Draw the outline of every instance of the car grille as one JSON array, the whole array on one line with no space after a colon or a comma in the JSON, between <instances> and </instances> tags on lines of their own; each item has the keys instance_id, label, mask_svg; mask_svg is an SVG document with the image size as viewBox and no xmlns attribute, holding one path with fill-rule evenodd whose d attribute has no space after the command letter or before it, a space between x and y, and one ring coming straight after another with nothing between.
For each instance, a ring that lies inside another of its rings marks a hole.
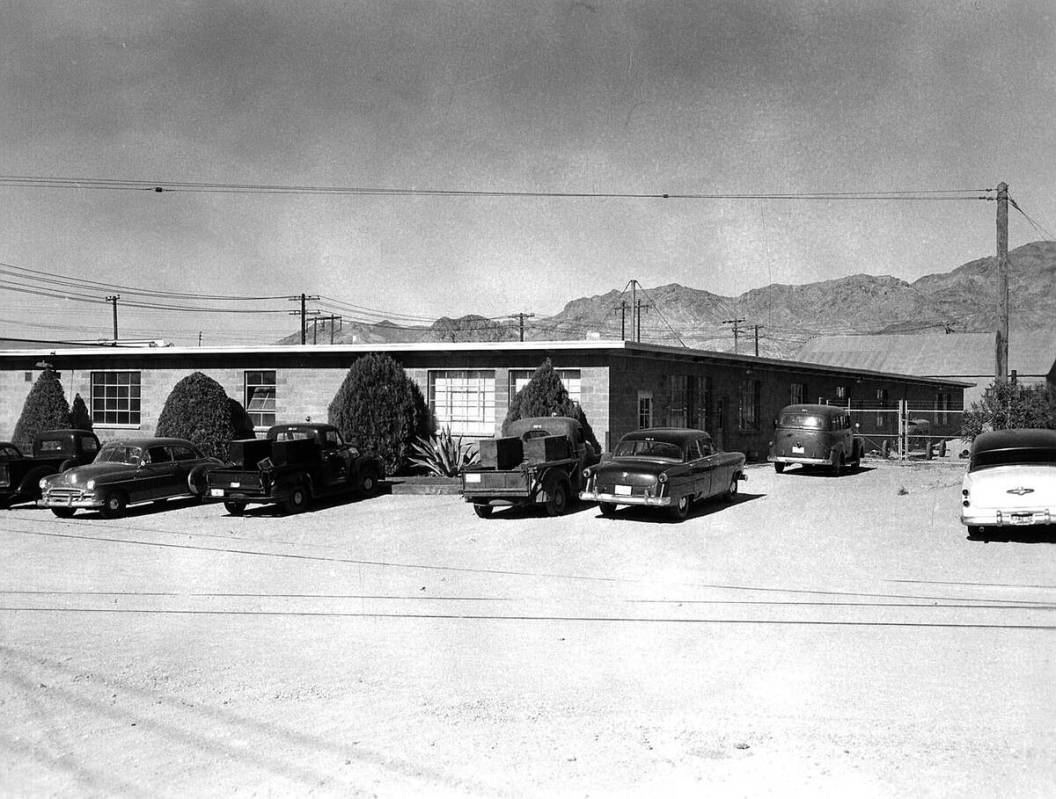
<instances>
[{"instance_id":1,"label":"car grille","mask_svg":"<svg viewBox=\"0 0 1056 799\"><path fill-rule=\"evenodd\" d=\"M47 491L43 498L45 502L52 502L60 504L69 504L70 502L82 500L91 496L78 489L62 488L55 488Z\"/></svg>"}]
</instances>

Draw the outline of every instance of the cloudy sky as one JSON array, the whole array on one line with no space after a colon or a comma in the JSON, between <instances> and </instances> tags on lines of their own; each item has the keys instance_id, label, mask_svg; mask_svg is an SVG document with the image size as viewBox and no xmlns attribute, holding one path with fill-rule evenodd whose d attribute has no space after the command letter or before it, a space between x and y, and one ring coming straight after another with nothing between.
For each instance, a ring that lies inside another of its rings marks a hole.
<instances>
[{"instance_id":1,"label":"cloudy sky","mask_svg":"<svg viewBox=\"0 0 1056 799\"><path fill-rule=\"evenodd\" d=\"M620 289L632 278L649 287L675 282L728 296L775 283L804 283L862 272L912 280L995 252L994 203L976 200L671 199L556 195L696 195L933 192L993 189L1002 179L1039 228L1012 214L1011 247L1047 237L1056 226L1056 9L1051 0L1009 4L989 2L473 2L71 2L13 1L0 5L0 176L204 184L197 192L0 185L0 332L19 337L92 337L110 331L110 305L12 291L18 286L98 298L135 289L230 296L322 295L402 321L465 314L556 313L568 299ZM262 331L294 332L294 303L282 299L244 303L269 315L121 309L122 335L221 344L253 340ZM232 191L231 186L370 188L505 193L501 196ZM182 299L160 303L232 308L231 301ZM75 278L65 290L39 274Z\"/></svg>"}]
</instances>

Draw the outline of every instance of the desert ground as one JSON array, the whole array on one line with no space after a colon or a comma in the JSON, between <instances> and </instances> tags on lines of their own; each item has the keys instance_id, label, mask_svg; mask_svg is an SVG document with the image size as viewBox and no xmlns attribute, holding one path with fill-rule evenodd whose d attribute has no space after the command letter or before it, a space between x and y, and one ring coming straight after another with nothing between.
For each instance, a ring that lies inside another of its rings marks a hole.
<instances>
[{"instance_id":1,"label":"desert ground","mask_svg":"<svg viewBox=\"0 0 1056 799\"><path fill-rule=\"evenodd\" d=\"M65 521L30 505L0 513L0 795L21 797L354 796L531 797L678 796L741 797L1050 797L1056 794L1056 541L1050 531L988 543L968 540L957 516L961 468L955 463L881 464L840 477L752 465L737 501L701 504L682 524L633 508L606 520L590 505L558 520L518 509L482 521L456 496L387 495L326 505L290 518L262 508L234 518L217 505L175 501L110 521L87 511Z\"/></svg>"}]
</instances>

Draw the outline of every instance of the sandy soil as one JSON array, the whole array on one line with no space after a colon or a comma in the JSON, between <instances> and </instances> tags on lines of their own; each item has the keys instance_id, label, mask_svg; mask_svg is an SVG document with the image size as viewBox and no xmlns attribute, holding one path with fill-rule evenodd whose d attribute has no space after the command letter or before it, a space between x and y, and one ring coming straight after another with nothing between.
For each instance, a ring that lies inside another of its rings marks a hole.
<instances>
[{"instance_id":1,"label":"sandy soil","mask_svg":"<svg viewBox=\"0 0 1056 799\"><path fill-rule=\"evenodd\" d=\"M955 465L882 466L839 478L753 467L737 503L702 505L681 525L632 509L608 521L590 506L562 519L509 511L481 521L456 497L383 496L284 518L265 510L235 519L215 505L148 508L112 522L87 513L65 522L30 506L0 514L0 793L6 796L664 796L1047 797L1056 795L1056 550L1053 539L984 543L967 540L957 516L960 471Z\"/></svg>"}]
</instances>

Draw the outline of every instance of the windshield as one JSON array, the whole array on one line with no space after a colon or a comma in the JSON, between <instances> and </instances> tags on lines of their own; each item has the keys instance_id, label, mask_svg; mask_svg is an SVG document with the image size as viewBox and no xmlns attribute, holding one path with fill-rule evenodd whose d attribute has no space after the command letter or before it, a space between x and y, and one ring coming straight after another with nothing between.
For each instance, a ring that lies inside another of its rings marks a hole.
<instances>
[{"instance_id":1,"label":"windshield","mask_svg":"<svg viewBox=\"0 0 1056 799\"><path fill-rule=\"evenodd\" d=\"M632 439L620 441L614 453L614 457L642 457L657 458L676 461L683 461L682 448L676 444L650 439Z\"/></svg>"},{"instance_id":2,"label":"windshield","mask_svg":"<svg viewBox=\"0 0 1056 799\"><path fill-rule=\"evenodd\" d=\"M781 415L779 425L780 427L791 428L799 428L820 430L827 428L823 417L815 415L800 413L786 413Z\"/></svg>"},{"instance_id":3,"label":"windshield","mask_svg":"<svg viewBox=\"0 0 1056 799\"><path fill-rule=\"evenodd\" d=\"M991 467L1009 465L1024 465L1039 464L1056 466L1056 449L1041 448L1033 449L1017 448L1015 449L1003 449L980 452L972 457L970 471Z\"/></svg>"},{"instance_id":4,"label":"windshield","mask_svg":"<svg viewBox=\"0 0 1056 799\"><path fill-rule=\"evenodd\" d=\"M94 461L96 463L122 463L135 466L139 466L142 461L142 451L141 447L121 445L107 445L100 450Z\"/></svg>"}]
</instances>

